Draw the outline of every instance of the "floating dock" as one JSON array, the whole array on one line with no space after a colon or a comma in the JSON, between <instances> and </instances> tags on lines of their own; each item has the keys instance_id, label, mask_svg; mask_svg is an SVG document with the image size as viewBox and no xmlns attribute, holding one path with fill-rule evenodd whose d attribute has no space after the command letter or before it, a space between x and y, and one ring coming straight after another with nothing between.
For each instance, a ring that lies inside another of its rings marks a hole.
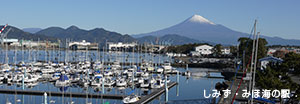
<instances>
[{"instance_id":1,"label":"floating dock","mask_svg":"<svg viewBox=\"0 0 300 104\"><path fill-rule=\"evenodd\" d=\"M95 94L81 93L77 93L61 92L57 92L43 91L34 91L18 90L2 89L0 89L0 93L11 94L16 94L29 95L44 96L44 93L46 92L48 96L55 96L62 97L60 96L69 97L75 97L86 98L86 97L91 98L95 98L112 99L117 99L121 100L125 97L127 96L123 95L117 95L101 94Z\"/></svg>"},{"instance_id":2,"label":"floating dock","mask_svg":"<svg viewBox=\"0 0 300 104\"><path fill-rule=\"evenodd\" d=\"M165 92L165 87L162 87L158 89L153 91L153 92L148 95L144 96L142 96L140 100L139 100L134 104L145 104L150 102L154 99L161 95L161 94ZM179 83L176 82L172 82L168 83L168 87L167 85L168 89L169 89L173 87Z\"/></svg>"},{"instance_id":3,"label":"floating dock","mask_svg":"<svg viewBox=\"0 0 300 104\"><path fill-rule=\"evenodd\" d=\"M29 95L44 96L44 93L47 93L48 96L53 96L62 97L60 96L68 97L72 97L87 98L85 97L94 98L113 99L121 100L127 96L123 95L119 95L101 94L97 94L79 93L62 92L58 92L42 91L38 91L16 90L4 89L0 89L0 93L9 94L14 94ZM145 104L152 101L154 99L159 96L165 92L165 87L161 87L161 88L155 90L151 93L148 95L142 96L140 100L135 103L136 104ZM169 83L168 84L168 89L172 88L173 87L179 83L175 82L171 82Z\"/></svg>"}]
</instances>

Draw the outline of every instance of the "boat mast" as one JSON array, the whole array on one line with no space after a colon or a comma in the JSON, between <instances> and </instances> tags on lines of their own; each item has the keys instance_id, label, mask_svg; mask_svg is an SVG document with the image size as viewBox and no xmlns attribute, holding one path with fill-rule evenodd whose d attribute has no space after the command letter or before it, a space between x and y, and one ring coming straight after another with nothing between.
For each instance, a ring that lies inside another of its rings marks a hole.
<instances>
[{"instance_id":1,"label":"boat mast","mask_svg":"<svg viewBox=\"0 0 300 104\"><path fill-rule=\"evenodd\" d=\"M259 37L260 33L259 32L257 33L256 44L255 57L254 63L254 67L253 80L252 89L254 89L255 85L255 78L257 63L257 57L258 49ZM251 104L253 104L253 96L251 99Z\"/></svg>"},{"instance_id":2,"label":"boat mast","mask_svg":"<svg viewBox=\"0 0 300 104\"><path fill-rule=\"evenodd\" d=\"M253 42L252 47L252 53L251 58L250 71L251 79L253 75L252 69L253 71L253 64L254 60L253 62L254 58L255 46L256 32L256 28L257 20L255 20L254 27L253 41L252 44ZM249 85L249 90L251 93L252 89L252 85L251 87L252 83L252 80L250 80ZM252 103L252 98L251 101ZM245 63L244 61L243 63ZM243 68L245 68L244 66ZM244 59L245 61L245 58ZM249 104L249 101L248 102Z\"/></svg>"}]
</instances>

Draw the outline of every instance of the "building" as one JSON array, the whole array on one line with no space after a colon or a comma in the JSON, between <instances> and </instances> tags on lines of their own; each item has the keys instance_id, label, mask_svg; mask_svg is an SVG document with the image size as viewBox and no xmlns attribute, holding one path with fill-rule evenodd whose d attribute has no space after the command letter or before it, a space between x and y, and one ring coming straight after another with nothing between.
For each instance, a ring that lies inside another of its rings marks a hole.
<instances>
[{"instance_id":1,"label":"building","mask_svg":"<svg viewBox=\"0 0 300 104\"><path fill-rule=\"evenodd\" d=\"M124 43L120 42L116 43L108 42L108 49L111 51L120 51L124 49L131 49L135 47L136 45L137 47L137 43L132 42L134 43Z\"/></svg>"},{"instance_id":2,"label":"building","mask_svg":"<svg viewBox=\"0 0 300 104\"><path fill-rule=\"evenodd\" d=\"M230 54L230 48L229 47L225 47L221 49L222 54L226 55Z\"/></svg>"},{"instance_id":3,"label":"building","mask_svg":"<svg viewBox=\"0 0 300 104\"><path fill-rule=\"evenodd\" d=\"M80 41L82 42L70 42L69 45L68 45L70 49L75 50L86 50L86 49L90 50L94 50L98 49L98 44L97 43L93 43L87 42L84 40Z\"/></svg>"},{"instance_id":4,"label":"building","mask_svg":"<svg viewBox=\"0 0 300 104\"><path fill-rule=\"evenodd\" d=\"M4 39L2 40L4 41L0 40L1 45L3 43L4 44L8 44L9 45L18 43L18 39Z\"/></svg>"},{"instance_id":5,"label":"building","mask_svg":"<svg viewBox=\"0 0 300 104\"><path fill-rule=\"evenodd\" d=\"M269 57L265 57L260 59L259 60L261 66L261 70L262 70L266 69L268 64L270 63L274 64L277 63L281 63L284 61L282 59L275 57L271 56L267 56Z\"/></svg>"},{"instance_id":6,"label":"building","mask_svg":"<svg viewBox=\"0 0 300 104\"><path fill-rule=\"evenodd\" d=\"M272 48L268 49L267 55L270 56L271 56L278 50L274 49L270 49Z\"/></svg>"},{"instance_id":7,"label":"building","mask_svg":"<svg viewBox=\"0 0 300 104\"><path fill-rule=\"evenodd\" d=\"M196 47L195 48L195 52L197 52L201 54L202 55L208 55L214 53L212 51L213 47L209 45L201 45Z\"/></svg>"}]
</instances>

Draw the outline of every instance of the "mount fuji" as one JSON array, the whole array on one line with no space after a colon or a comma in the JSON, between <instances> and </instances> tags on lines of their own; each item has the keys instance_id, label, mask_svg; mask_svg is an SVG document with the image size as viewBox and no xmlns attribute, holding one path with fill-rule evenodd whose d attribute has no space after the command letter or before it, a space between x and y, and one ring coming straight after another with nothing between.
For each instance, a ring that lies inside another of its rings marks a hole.
<instances>
[{"instance_id":1,"label":"mount fuji","mask_svg":"<svg viewBox=\"0 0 300 104\"><path fill-rule=\"evenodd\" d=\"M243 37L248 37L250 36L246 33L239 32L228 28L220 24L216 24L203 17L199 15L194 15L182 22L173 26L160 30L148 33L133 35L132 36L138 39L140 39L145 36L153 36L158 37L158 38L168 34L175 34L186 37L191 39L195 39L201 41L207 41L211 42L216 43L231 45L237 44L238 40L238 38ZM289 39L285 39L278 37L260 36L268 41L269 45L300 45L300 40Z\"/></svg>"}]
</instances>

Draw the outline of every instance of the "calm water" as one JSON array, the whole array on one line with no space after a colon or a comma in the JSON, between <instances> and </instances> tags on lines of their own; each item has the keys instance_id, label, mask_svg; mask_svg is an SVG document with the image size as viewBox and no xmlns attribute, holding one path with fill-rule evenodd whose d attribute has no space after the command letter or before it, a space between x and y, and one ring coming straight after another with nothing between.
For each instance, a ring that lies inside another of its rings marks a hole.
<instances>
[{"instance_id":1,"label":"calm water","mask_svg":"<svg viewBox=\"0 0 300 104\"><path fill-rule=\"evenodd\" d=\"M215 83L224 81L221 79L213 79L198 77L192 77L188 78L184 76L180 76L179 85L172 88L169 92L169 101L176 100L202 99L204 99L203 90L209 90L214 89ZM88 57L85 57L90 55L89 58L93 60L104 60L109 61L117 60L126 62L125 57L129 56L127 62L136 62L138 61L137 57L139 57L137 54L127 53L125 54L119 53L103 54L102 52L98 55L96 51L87 52L81 51L73 52L75 51L69 53L69 57L77 55L74 60L70 57L68 61L75 61L81 60L82 61ZM99 89L91 87L86 88L82 88L78 86L71 86L63 88L54 87L54 83L46 82L39 82L38 85L31 88L25 87L25 90L51 91L58 92L73 92L101 94L101 88ZM51 57L45 57L45 51L39 51L39 53L30 52L30 57L28 51L25 52L17 51L17 62L23 60L26 62L30 62L36 60L56 60L63 61L65 60L65 56L64 52L53 52ZM93 104L100 103L119 104L123 102L121 100L101 99L102 98L97 99L85 98L59 97L53 97L48 94L47 101L53 100L56 104L67 103L73 101L77 104L82 104L88 102L92 102ZM14 103L19 100L20 102L15 103L36 104L40 104L44 102L44 96L37 96L10 94L0 94L0 103L5 103L8 101ZM142 89L120 88L105 88L105 94L111 94L128 95L132 93L140 95L152 93L150 91L147 92ZM149 54L140 54L140 57L145 57L146 62L152 59L156 62L162 62L167 60L170 61L171 59L167 57L159 55L154 56ZM12 85L1 84L0 87L2 89L17 89L21 90L22 86L16 84ZM151 102L152 104L163 103L165 102L165 95L163 94ZM198 73L202 71L212 70L211 69L197 68L188 68L193 73ZM15 55L14 51L9 51L8 53L9 59L9 63L15 63L13 58ZM0 53L1 62L5 62L4 58L6 57L5 52ZM176 75L170 77L171 81L176 81ZM180 68L176 68L180 71L185 71L187 70ZM215 76L221 76L220 73L214 73ZM61 53L60 59L57 54L55 55L54 53ZM133 56L137 58L129 58ZM177 91L177 86L179 90ZM110 60L107 58L111 58Z\"/></svg>"}]
</instances>

